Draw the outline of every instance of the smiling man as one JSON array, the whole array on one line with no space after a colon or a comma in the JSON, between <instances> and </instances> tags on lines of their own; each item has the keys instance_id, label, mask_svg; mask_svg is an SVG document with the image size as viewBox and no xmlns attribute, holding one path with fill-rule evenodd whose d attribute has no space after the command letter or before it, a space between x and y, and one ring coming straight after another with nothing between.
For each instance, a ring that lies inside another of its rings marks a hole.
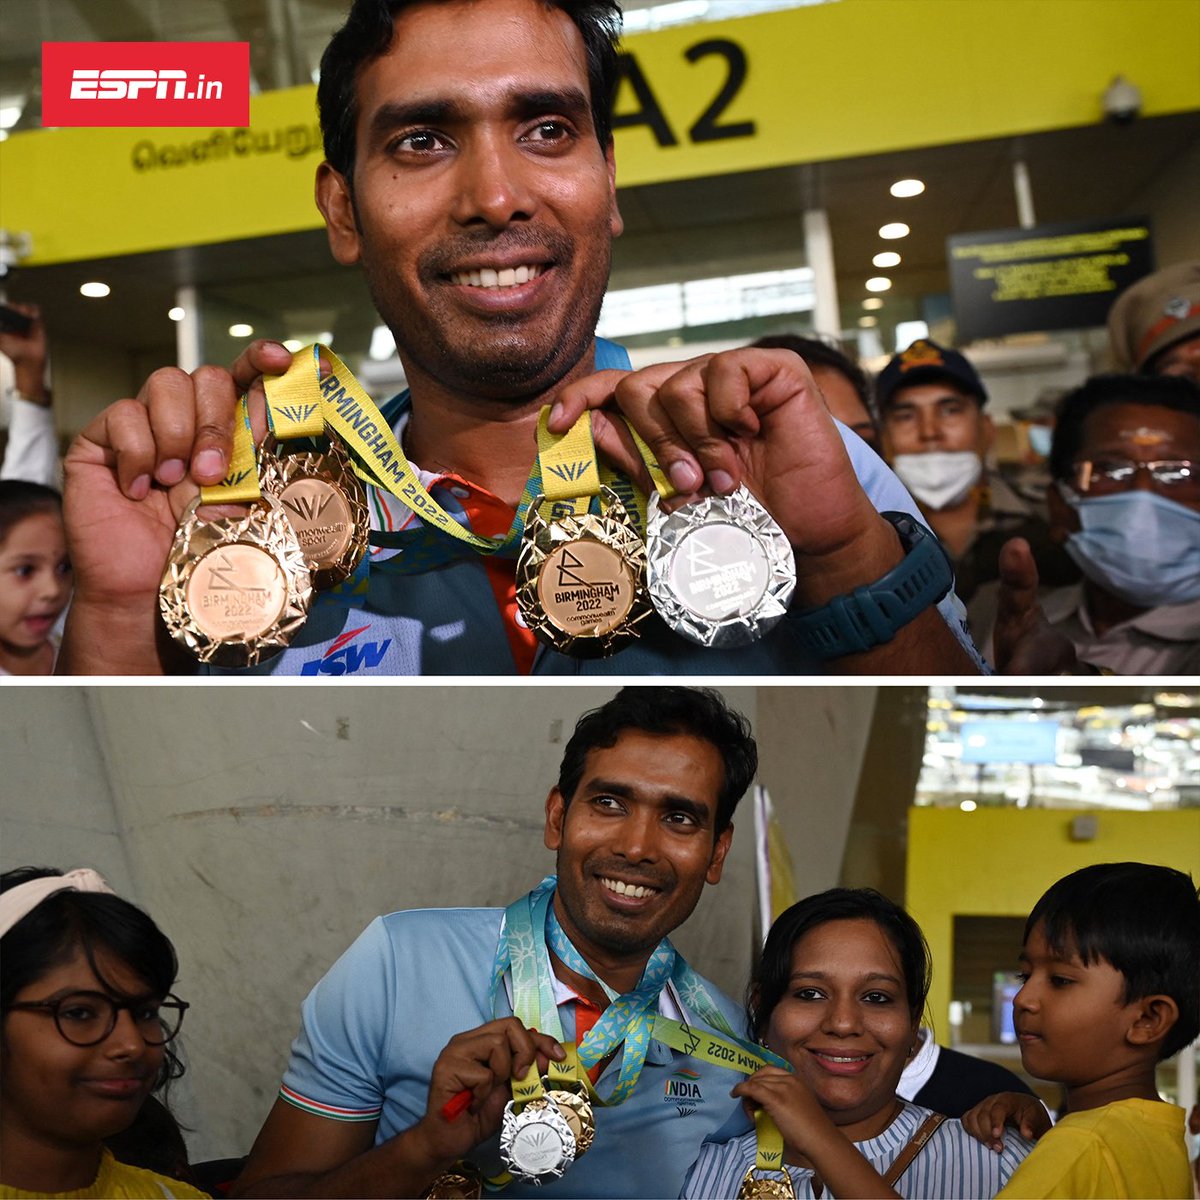
<instances>
[{"instance_id":1,"label":"smiling man","mask_svg":"<svg viewBox=\"0 0 1200 1200\"><path fill-rule=\"evenodd\" d=\"M610 109L618 72L619 7L608 0L358 0L324 55L318 92L327 158L318 171L317 198L336 260L362 269L377 308L393 333L411 390L382 408L425 489L456 523L487 538L521 529L517 508L535 463L539 412L551 405L550 431L563 434L590 408L599 453L645 491L650 477L616 411L643 436L681 497L733 493L743 482L776 521L795 551L799 575L790 613L767 637L749 646L705 650L671 632L656 615L641 623L639 639L613 658L582 662L539 643L517 612L514 558L477 556L429 523L399 494L372 487L373 548L368 572L347 595L321 599L290 647L255 670L277 674L789 674L823 670L960 673L979 669L950 576L909 497L879 459L830 416L804 362L784 351L745 350L631 372L625 351L594 336L616 235L620 233ZM68 456L67 520L78 583L61 666L68 673L158 673L172 665L158 648L157 590L175 530L200 485L217 484L227 473L238 392L248 389L255 433L266 431L258 375L286 371L292 356L276 342L252 345L232 369L158 370L134 398L111 405L85 429Z\"/></svg>"},{"instance_id":2,"label":"smiling man","mask_svg":"<svg viewBox=\"0 0 1200 1200\"><path fill-rule=\"evenodd\" d=\"M699 1029L716 1025L744 1035L741 1009L691 970L665 940L692 912L705 885L718 883L732 837L732 812L757 770L757 750L746 721L708 690L629 687L579 720L546 803L545 844L557 854L557 874L507 908L403 911L376 920L318 984L303 1005L302 1024L278 1098L239 1182L240 1195L273 1196L413 1196L444 1191L446 1174L496 1180L503 1170L497 1145L503 1107L536 1057L541 1071L570 1071L576 1045L590 1083L576 1069L555 1085L583 1097L594 1083L595 1141L558 1181L511 1184L504 1194L558 1196L674 1196L701 1141L736 1115L729 1092L740 1076L648 1037L657 1014Z\"/></svg>"}]
</instances>

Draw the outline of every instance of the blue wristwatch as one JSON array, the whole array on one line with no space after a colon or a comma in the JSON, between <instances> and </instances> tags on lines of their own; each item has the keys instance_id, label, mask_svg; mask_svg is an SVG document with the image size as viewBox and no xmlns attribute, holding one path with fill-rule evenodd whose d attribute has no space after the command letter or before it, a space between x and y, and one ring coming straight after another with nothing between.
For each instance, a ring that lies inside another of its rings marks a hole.
<instances>
[{"instance_id":1,"label":"blue wristwatch","mask_svg":"<svg viewBox=\"0 0 1200 1200\"><path fill-rule=\"evenodd\" d=\"M896 632L952 590L953 569L941 543L925 526L906 513L890 511L879 514L895 528L906 554L903 560L876 582L835 598L822 606L789 616L786 623L811 654L823 660L861 653L892 640Z\"/></svg>"}]
</instances>

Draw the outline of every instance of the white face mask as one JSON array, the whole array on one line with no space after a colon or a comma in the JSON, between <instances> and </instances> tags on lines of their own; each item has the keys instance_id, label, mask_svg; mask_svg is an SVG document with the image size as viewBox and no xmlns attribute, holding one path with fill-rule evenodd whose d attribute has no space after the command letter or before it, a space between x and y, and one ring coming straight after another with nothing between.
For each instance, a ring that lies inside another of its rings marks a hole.
<instances>
[{"instance_id":1,"label":"white face mask","mask_svg":"<svg viewBox=\"0 0 1200 1200\"><path fill-rule=\"evenodd\" d=\"M925 507L936 511L956 505L966 497L981 477L983 464L979 455L972 451L931 451L924 453L896 455L892 463L893 470L913 497Z\"/></svg>"}]
</instances>

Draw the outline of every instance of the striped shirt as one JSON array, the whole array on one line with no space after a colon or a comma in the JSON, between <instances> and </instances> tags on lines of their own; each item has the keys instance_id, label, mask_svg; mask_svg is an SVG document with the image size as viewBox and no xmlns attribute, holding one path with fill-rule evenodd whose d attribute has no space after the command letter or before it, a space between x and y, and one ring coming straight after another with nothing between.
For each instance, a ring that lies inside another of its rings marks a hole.
<instances>
[{"instance_id":1,"label":"striped shirt","mask_svg":"<svg viewBox=\"0 0 1200 1200\"><path fill-rule=\"evenodd\" d=\"M1005 1130L1003 1151L996 1153L971 1137L957 1120L945 1120L894 1186L899 1195L910 1200L990 1200L1004 1185L1033 1146L1009 1129ZM754 1165L756 1145L753 1132L721 1144L705 1142L686 1179L681 1196L688 1200L730 1200L736 1196L747 1171ZM882 1134L854 1145L882 1177L929 1115L931 1110L906 1102L903 1110ZM812 1169L787 1166L798 1200L815 1197Z\"/></svg>"}]
</instances>

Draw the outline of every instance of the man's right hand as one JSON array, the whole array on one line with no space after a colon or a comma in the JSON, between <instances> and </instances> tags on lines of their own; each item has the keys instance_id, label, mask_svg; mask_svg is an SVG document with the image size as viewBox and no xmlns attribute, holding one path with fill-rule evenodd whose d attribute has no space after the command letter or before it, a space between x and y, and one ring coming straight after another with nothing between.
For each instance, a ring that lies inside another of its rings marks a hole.
<instances>
[{"instance_id":1,"label":"man's right hand","mask_svg":"<svg viewBox=\"0 0 1200 1200\"><path fill-rule=\"evenodd\" d=\"M411 1131L414 1146L441 1170L498 1132L505 1104L512 1098L510 1080L522 1077L536 1060L540 1075L546 1072L549 1060L562 1061L566 1056L559 1042L547 1035L527 1028L515 1017L500 1019L455 1036L442 1051L434 1065L425 1117ZM471 1093L470 1105L451 1119L442 1114L447 1104L465 1090Z\"/></svg>"},{"instance_id":2,"label":"man's right hand","mask_svg":"<svg viewBox=\"0 0 1200 1200\"><path fill-rule=\"evenodd\" d=\"M60 658L60 669L70 673L159 673L163 668L157 651L157 589L180 517L202 486L219 484L228 470L238 396L249 391L251 422L257 442L265 435L265 415L260 376L285 372L292 354L277 342L255 341L243 353L230 370L204 365L190 375L177 368L163 368L150 375L135 399L118 400L96 416L73 442L65 458L64 521L77 586Z\"/></svg>"},{"instance_id":3,"label":"man's right hand","mask_svg":"<svg viewBox=\"0 0 1200 1200\"><path fill-rule=\"evenodd\" d=\"M998 606L993 638L996 671L1000 674L1017 675L1057 675L1072 672L1078 662L1073 642L1049 624L1038 598L1039 574L1029 543L1021 538L1013 538L1005 543L1000 551Z\"/></svg>"}]
</instances>

